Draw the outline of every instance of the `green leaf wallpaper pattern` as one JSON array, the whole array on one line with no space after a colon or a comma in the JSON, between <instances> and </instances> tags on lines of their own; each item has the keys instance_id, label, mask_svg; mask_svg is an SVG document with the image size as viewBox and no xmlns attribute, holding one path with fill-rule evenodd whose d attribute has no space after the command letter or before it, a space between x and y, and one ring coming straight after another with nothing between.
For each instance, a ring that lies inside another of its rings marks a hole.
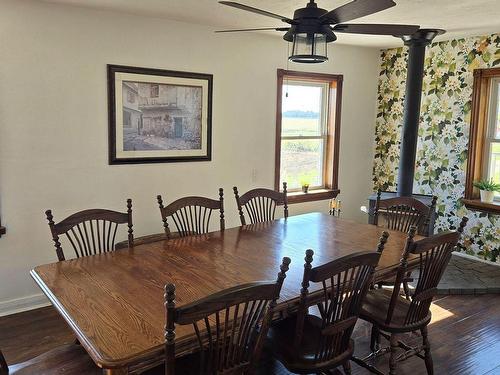
<instances>
[{"instance_id":1,"label":"green leaf wallpaper pattern","mask_svg":"<svg viewBox=\"0 0 500 375\"><path fill-rule=\"evenodd\" d=\"M465 38L434 43L426 49L425 70L414 188L414 193L438 195L438 216L436 224L437 231L456 227L461 217L467 216L470 220L465 233L461 251L492 261L500 263L500 220L498 216L470 211L460 201L464 194L473 80L473 70L479 68L487 68L500 65L500 34L486 36ZM381 51L378 91L378 106L375 136L375 156L373 170L374 189L395 190L399 158L399 146L403 114L403 104L405 92L407 48L398 48Z\"/></svg>"}]
</instances>

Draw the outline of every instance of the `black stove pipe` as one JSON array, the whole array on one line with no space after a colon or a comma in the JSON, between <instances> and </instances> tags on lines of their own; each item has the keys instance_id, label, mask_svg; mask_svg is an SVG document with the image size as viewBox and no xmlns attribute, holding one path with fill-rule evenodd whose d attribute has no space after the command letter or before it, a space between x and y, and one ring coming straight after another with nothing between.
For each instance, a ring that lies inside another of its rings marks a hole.
<instances>
[{"instance_id":1,"label":"black stove pipe","mask_svg":"<svg viewBox=\"0 0 500 375\"><path fill-rule=\"evenodd\" d=\"M425 49L437 35L443 34L446 31L438 29L421 29L412 35L403 37L404 44L409 47L405 98L404 105L404 115L400 149L399 174L398 172L397 193L398 196L411 196L413 192L413 188L418 131L419 124L423 77L424 73Z\"/></svg>"}]
</instances>

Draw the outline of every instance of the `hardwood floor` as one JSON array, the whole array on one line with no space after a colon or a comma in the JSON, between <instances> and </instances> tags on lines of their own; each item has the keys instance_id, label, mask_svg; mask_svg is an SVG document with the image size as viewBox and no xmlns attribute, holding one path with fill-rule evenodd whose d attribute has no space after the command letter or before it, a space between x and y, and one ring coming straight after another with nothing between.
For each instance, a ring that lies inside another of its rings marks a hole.
<instances>
[{"instance_id":1,"label":"hardwood floor","mask_svg":"<svg viewBox=\"0 0 500 375\"><path fill-rule=\"evenodd\" d=\"M70 343L74 341L75 337L57 311L51 307L47 307L31 311L3 317L0 317L0 348L3 352L8 364L15 364L32 358L60 345Z\"/></svg>"},{"instance_id":2,"label":"hardwood floor","mask_svg":"<svg viewBox=\"0 0 500 375\"><path fill-rule=\"evenodd\" d=\"M429 329L429 335L434 363L434 370L437 375L454 374L467 375L500 374L500 295L483 295L481 296L446 296L435 300L431 309L433 316ZM415 356L406 361L398 363L398 374L427 374L422 360ZM362 325L356 332L356 351L358 355L366 352L369 345L369 326ZM376 364L382 368L388 369L388 357L386 356ZM420 340L420 336L402 340L408 342ZM359 367L355 367L354 374L366 374L364 370L358 371Z\"/></svg>"},{"instance_id":3,"label":"hardwood floor","mask_svg":"<svg viewBox=\"0 0 500 375\"><path fill-rule=\"evenodd\" d=\"M433 320L429 327L429 332L436 375L458 374L463 375L500 375L500 295L482 295L480 296L447 296L436 300L432 306ZM8 363L16 363L33 357L61 344L73 342L74 338L73 334L56 311L50 307L0 318L0 347L3 351ZM398 375L415 375L426 374L424 362L414 356L406 361L398 363ZM368 351L370 326L360 321L357 326L354 335L356 342L356 354L361 355ZM281 365L267 358L260 371L261 374L273 374L282 375L289 374ZM376 364L384 371L388 371L388 358L379 358ZM368 374L367 371L353 364L353 374ZM409 342L420 339L418 336L404 338Z\"/></svg>"}]
</instances>

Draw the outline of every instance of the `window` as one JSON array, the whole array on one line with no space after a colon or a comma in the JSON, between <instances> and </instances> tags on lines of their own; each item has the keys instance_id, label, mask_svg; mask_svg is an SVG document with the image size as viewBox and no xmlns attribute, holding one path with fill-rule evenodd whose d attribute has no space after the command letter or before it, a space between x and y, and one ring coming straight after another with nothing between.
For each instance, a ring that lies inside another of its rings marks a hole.
<instances>
[{"instance_id":1,"label":"window","mask_svg":"<svg viewBox=\"0 0 500 375\"><path fill-rule=\"evenodd\" d=\"M179 117L175 117L174 120L174 134L175 138L182 138L183 136L183 118Z\"/></svg>"},{"instance_id":2,"label":"window","mask_svg":"<svg viewBox=\"0 0 500 375\"><path fill-rule=\"evenodd\" d=\"M123 126L129 128L132 126L131 115L132 114L128 111L124 110L123 113Z\"/></svg>"},{"instance_id":3,"label":"window","mask_svg":"<svg viewBox=\"0 0 500 375\"><path fill-rule=\"evenodd\" d=\"M474 71L474 77L470 132L469 137L469 154L467 170L465 196L464 203L468 208L488 212L500 213L500 193L496 193L495 202L491 204L480 202L478 190L473 187L473 182L482 179L491 179L500 184L500 68L492 68L490 69L478 69Z\"/></svg>"},{"instance_id":4,"label":"window","mask_svg":"<svg viewBox=\"0 0 500 375\"><path fill-rule=\"evenodd\" d=\"M491 83L489 99L489 111L487 119L487 133L485 139L485 159L483 175L486 176L486 179L491 179L497 183L500 183L500 105L499 107L500 100L499 91L500 81L500 77L497 77L491 80ZM497 198L500 193L496 192Z\"/></svg>"},{"instance_id":5,"label":"window","mask_svg":"<svg viewBox=\"0 0 500 375\"><path fill-rule=\"evenodd\" d=\"M277 116L276 147L275 189L279 190L285 180L287 183L291 203L313 200L328 199L338 195L338 157L342 79L342 75L334 75L278 70ZM302 185L309 185L308 194L302 193Z\"/></svg>"},{"instance_id":6,"label":"window","mask_svg":"<svg viewBox=\"0 0 500 375\"><path fill-rule=\"evenodd\" d=\"M157 84L151 84L150 87L150 96L151 98L155 98L159 97L159 85Z\"/></svg>"},{"instance_id":7,"label":"window","mask_svg":"<svg viewBox=\"0 0 500 375\"><path fill-rule=\"evenodd\" d=\"M133 91L129 89L127 92L127 101L132 104L135 103L136 99L136 95Z\"/></svg>"}]
</instances>

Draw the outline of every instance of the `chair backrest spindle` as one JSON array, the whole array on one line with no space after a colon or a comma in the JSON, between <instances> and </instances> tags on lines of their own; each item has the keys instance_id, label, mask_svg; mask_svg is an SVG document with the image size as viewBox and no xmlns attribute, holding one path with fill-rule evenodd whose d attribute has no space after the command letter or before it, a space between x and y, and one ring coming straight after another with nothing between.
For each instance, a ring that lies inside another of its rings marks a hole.
<instances>
[{"instance_id":1,"label":"chair backrest spindle","mask_svg":"<svg viewBox=\"0 0 500 375\"><path fill-rule=\"evenodd\" d=\"M0 351L0 375L8 375L9 373L9 369L5 359L1 350Z\"/></svg>"},{"instance_id":2,"label":"chair backrest spindle","mask_svg":"<svg viewBox=\"0 0 500 375\"><path fill-rule=\"evenodd\" d=\"M318 367L327 366L329 362L334 363L338 357L349 350L350 338L359 315L363 299L367 292L373 277L374 270L377 265L389 234L384 232L378 244L376 252L358 252L316 267L312 267L313 257L313 250L306 250L303 280L301 285L299 310L297 317L295 337L293 345L297 354L302 344L302 338L304 334L304 323L308 316L308 309L316 304L319 311L321 320L321 334L316 345L314 360ZM309 294L309 287L311 282L321 285L320 291L321 297L316 294Z\"/></svg>"},{"instance_id":3,"label":"chair backrest spindle","mask_svg":"<svg viewBox=\"0 0 500 375\"><path fill-rule=\"evenodd\" d=\"M412 197L397 197L385 199L381 199L381 193L380 189L377 193L377 198L375 206L374 219L374 224L378 226L381 216L386 220L383 226L388 229L400 231L404 232L408 232L412 226L416 226L423 234L427 232L431 217L436 205L437 197L433 196L430 207Z\"/></svg>"},{"instance_id":4,"label":"chair backrest spindle","mask_svg":"<svg viewBox=\"0 0 500 375\"><path fill-rule=\"evenodd\" d=\"M287 185L285 181L283 184L283 192L278 192L274 190L262 188L253 189L240 196L237 187L233 187L233 189L237 205L241 223L243 225L247 224L244 211L245 210L251 224L274 220L277 206L282 205L284 206L284 217L288 218Z\"/></svg>"},{"instance_id":5,"label":"chair backrest spindle","mask_svg":"<svg viewBox=\"0 0 500 375\"><path fill-rule=\"evenodd\" d=\"M282 262L276 282L256 282L242 285L225 290L181 307L176 307L175 300L175 287L172 283L165 286L165 304L166 318L165 341L166 365L165 371L166 375L175 375L176 371L175 362L175 325L192 325L199 344L199 374L240 374L251 372L258 360L277 300L291 260L285 257Z\"/></svg>"},{"instance_id":6,"label":"chair backrest spindle","mask_svg":"<svg viewBox=\"0 0 500 375\"><path fill-rule=\"evenodd\" d=\"M129 243L133 243L133 230L132 211L132 201L131 199L127 199L127 211L128 219L127 223L128 229L128 241Z\"/></svg>"},{"instance_id":7,"label":"chair backrest spindle","mask_svg":"<svg viewBox=\"0 0 500 375\"><path fill-rule=\"evenodd\" d=\"M461 222L457 231L446 231L414 242L414 237L416 230L416 226L410 229L405 248L397 274L385 324L390 324L392 319L397 302L399 298L400 285L407 272L408 260L410 255L415 255L418 261L417 275L418 279L404 323L408 326L417 325L427 317L432 300L436 294L438 285L455 248L467 223L468 219L464 217Z\"/></svg>"},{"instance_id":8,"label":"chair backrest spindle","mask_svg":"<svg viewBox=\"0 0 500 375\"><path fill-rule=\"evenodd\" d=\"M219 188L219 193L220 211L220 226L221 230L224 230L225 228L224 209L224 203L223 192L223 188Z\"/></svg>"},{"instance_id":9,"label":"chair backrest spindle","mask_svg":"<svg viewBox=\"0 0 500 375\"><path fill-rule=\"evenodd\" d=\"M134 241L133 232L132 209L132 199L127 199L127 213L103 209L91 209L78 212L70 216L58 223L54 222L52 211L48 210L45 212L56 250L56 253L59 261L65 260L65 255L60 240L60 236L64 235L73 248L77 258L80 257L98 254L115 250L115 242L119 224L127 224L128 228L128 246L132 248Z\"/></svg>"},{"instance_id":10,"label":"chair backrest spindle","mask_svg":"<svg viewBox=\"0 0 500 375\"><path fill-rule=\"evenodd\" d=\"M181 198L164 207L162 196L158 194L157 198L163 223L165 233L167 238L171 238L172 234L168 222L169 217L172 220L177 230L178 236L183 237L199 234L204 234L210 231L210 222L212 215L212 211L216 209L219 210L219 222L221 231L225 229L224 207L223 189L219 188L219 200L196 196L193 196Z\"/></svg>"}]
</instances>

